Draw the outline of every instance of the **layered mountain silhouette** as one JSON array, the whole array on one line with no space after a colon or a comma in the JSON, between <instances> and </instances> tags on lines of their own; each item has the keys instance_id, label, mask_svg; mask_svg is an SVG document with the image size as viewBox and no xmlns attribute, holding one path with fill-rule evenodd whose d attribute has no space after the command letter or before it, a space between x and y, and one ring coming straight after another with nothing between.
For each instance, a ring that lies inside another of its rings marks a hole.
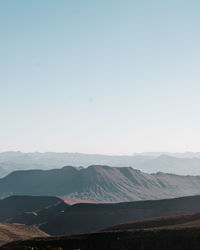
<instances>
[{"instance_id":1,"label":"layered mountain silhouette","mask_svg":"<svg viewBox=\"0 0 200 250\"><path fill-rule=\"evenodd\" d=\"M158 199L169 198L192 195L196 195L200 194L200 177L196 176L181 176L170 174L159 173L155 174L147 174L129 167L125 167L121 168L104 166L96 166L94 165L87 168L78 168L69 166L57 169L42 171L44 170L36 170L16 171L1 179L0 180L0 196L4 197L11 195L41 195L64 196L86 200L117 202L136 200Z\"/></svg>"},{"instance_id":2,"label":"layered mountain silhouette","mask_svg":"<svg viewBox=\"0 0 200 250\"><path fill-rule=\"evenodd\" d=\"M120 156L110 155L87 154L75 153L55 153L51 152L41 153L36 152L34 153L12 152L5 152L0 154L0 177L3 177L15 170L19 170L42 169L46 170L48 169L59 168L63 166L69 165L76 166L81 166L86 167L93 164L98 165L106 165L118 167L123 166L125 167L130 166L145 172L154 173L160 171L170 173L185 175L185 174L196 175L200 175L200 153L194 153L190 152L186 153L172 154L166 152L164 153L149 153L137 154L128 156L124 155Z\"/></svg>"},{"instance_id":3,"label":"layered mountain silhouette","mask_svg":"<svg viewBox=\"0 0 200 250\"><path fill-rule=\"evenodd\" d=\"M163 154L159 156L152 159L145 160L135 165L136 168L149 173L154 173L160 171L167 173L173 173L181 175L189 175L187 174L194 175L200 175L200 159L196 157L190 158L184 158L167 155Z\"/></svg>"},{"instance_id":4,"label":"layered mountain silhouette","mask_svg":"<svg viewBox=\"0 0 200 250\"><path fill-rule=\"evenodd\" d=\"M180 215L190 213L195 213L200 211L200 196L193 196L189 197L180 198L148 201L141 201L106 204L92 204L86 203L71 205L71 206L61 201L40 209L19 213L15 213L15 216L3 220L10 223L18 223L38 226L43 231L52 235L64 235L68 234L92 232L106 228L117 224L130 222L163 216Z\"/></svg>"}]
</instances>

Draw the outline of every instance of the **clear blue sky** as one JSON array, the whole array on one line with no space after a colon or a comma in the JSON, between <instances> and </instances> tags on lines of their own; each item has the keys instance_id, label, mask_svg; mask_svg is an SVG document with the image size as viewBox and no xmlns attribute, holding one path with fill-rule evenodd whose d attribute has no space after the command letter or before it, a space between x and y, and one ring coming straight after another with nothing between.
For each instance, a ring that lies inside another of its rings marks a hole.
<instances>
[{"instance_id":1,"label":"clear blue sky","mask_svg":"<svg viewBox=\"0 0 200 250\"><path fill-rule=\"evenodd\" d=\"M200 4L199 0L170 0L166 1L154 0L56 0L0 0L0 151L14 150L31 151L59 151L116 154L130 154L134 152L155 151L169 151L173 152L192 151L200 151Z\"/></svg>"}]
</instances>

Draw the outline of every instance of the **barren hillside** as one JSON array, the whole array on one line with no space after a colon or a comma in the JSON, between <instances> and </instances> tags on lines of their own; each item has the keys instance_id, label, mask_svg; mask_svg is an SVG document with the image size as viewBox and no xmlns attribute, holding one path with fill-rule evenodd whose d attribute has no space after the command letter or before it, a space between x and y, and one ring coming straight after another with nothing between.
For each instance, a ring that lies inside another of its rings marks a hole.
<instances>
[{"instance_id":1,"label":"barren hillside","mask_svg":"<svg viewBox=\"0 0 200 250\"><path fill-rule=\"evenodd\" d=\"M49 235L43 232L39 229L33 226L29 226L18 224L0 223L0 245L13 241L24 240L37 237L46 237Z\"/></svg>"}]
</instances>

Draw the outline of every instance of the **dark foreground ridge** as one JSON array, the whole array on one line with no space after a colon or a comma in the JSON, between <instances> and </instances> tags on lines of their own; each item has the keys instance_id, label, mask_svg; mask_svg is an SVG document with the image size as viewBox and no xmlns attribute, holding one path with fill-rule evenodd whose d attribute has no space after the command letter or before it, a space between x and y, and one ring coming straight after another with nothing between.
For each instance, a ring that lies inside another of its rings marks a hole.
<instances>
[{"instance_id":1,"label":"dark foreground ridge","mask_svg":"<svg viewBox=\"0 0 200 250\"><path fill-rule=\"evenodd\" d=\"M17 249L36 249L56 249L60 250L64 249L69 250L133 250L199 250L200 242L200 213L196 213L193 214L163 217L130 223L126 223L105 229L100 232L94 233L65 236L44 238L40 238L7 244L2 249L8 250Z\"/></svg>"},{"instance_id":2,"label":"dark foreground ridge","mask_svg":"<svg viewBox=\"0 0 200 250\"><path fill-rule=\"evenodd\" d=\"M137 220L143 220L157 217L166 216L178 215L192 213L200 212L200 196L196 196L159 200L140 201L119 203L113 204L77 204L70 206L59 199L55 198L54 202L50 205L41 207L34 210L30 207L26 212L25 207L22 206L20 211L13 211L17 208L18 201L15 205L15 202L19 200L23 201L23 196L10 198L8 199L11 201L12 207L11 213L7 214L6 209L0 209L0 217L5 218L8 223L17 223L29 225L35 225L45 232L52 235L64 235L93 232L122 223L133 222ZM28 200L27 196L22 204L26 204L26 201L31 201L38 207L36 198L31 196ZM2 204L4 204L4 200L2 200ZM7 198L6 203L7 205Z\"/></svg>"},{"instance_id":3,"label":"dark foreground ridge","mask_svg":"<svg viewBox=\"0 0 200 250\"><path fill-rule=\"evenodd\" d=\"M200 230L192 228L186 229L173 230L169 229L155 230L142 230L134 231L106 232L96 233L81 235L77 235L65 237L45 238L41 238L20 242L11 243L1 249L10 250L16 249L25 250L47 249L68 250L134 250L199 250L200 242Z\"/></svg>"}]
</instances>

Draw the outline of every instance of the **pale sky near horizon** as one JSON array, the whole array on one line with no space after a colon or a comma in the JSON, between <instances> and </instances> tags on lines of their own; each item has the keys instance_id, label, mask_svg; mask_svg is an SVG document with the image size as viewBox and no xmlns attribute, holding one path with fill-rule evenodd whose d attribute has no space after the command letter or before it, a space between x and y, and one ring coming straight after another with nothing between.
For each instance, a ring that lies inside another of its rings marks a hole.
<instances>
[{"instance_id":1,"label":"pale sky near horizon","mask_svg":"<svg viewBox=\"0 0 200 250\"><path fill-rule=\"evenodd\" d=\"M108 154L130 154L134 152L157 151L181 152L186 151L200 151L200 14L200 2L196 0L170 0L166 1L152 0L98 0L94 1L66 0L0 0L0 151L14 150L29 151L57 151Z\"/></svg>"}]
</instances>

